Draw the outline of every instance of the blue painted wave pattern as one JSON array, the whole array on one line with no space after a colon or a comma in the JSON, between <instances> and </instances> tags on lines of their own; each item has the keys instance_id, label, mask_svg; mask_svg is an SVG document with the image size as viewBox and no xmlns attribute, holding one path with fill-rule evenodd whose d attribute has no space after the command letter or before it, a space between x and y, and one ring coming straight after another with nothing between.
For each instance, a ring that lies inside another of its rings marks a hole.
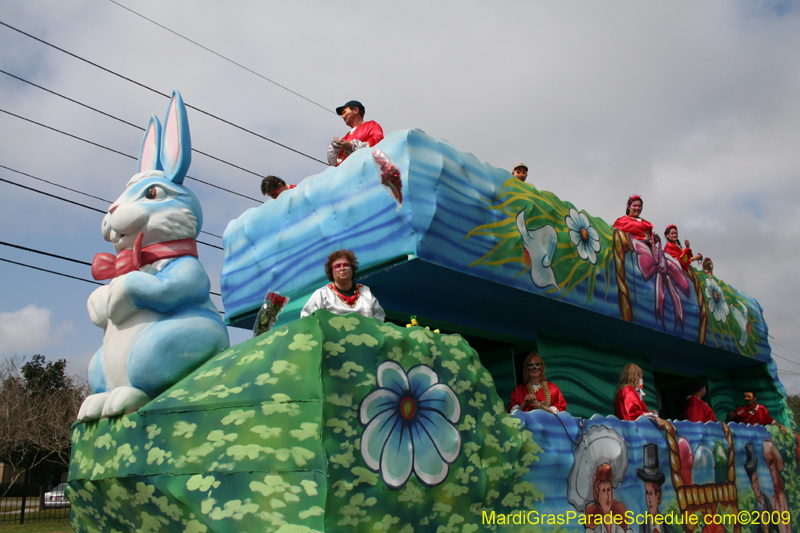
<instances>
[{"instance_id":1,"label":"blue painted wave pattern","mask_svg":"<svg viewBox=\"0 0 800 533\"><path fill-rule=\"evenodd\" d=\"M359 150L338 167L307 178L295 188L230 222L224 234L225 257L221 283L224 304L229 323L256 310L269 290L301 298L326 282L322 266L329 252L339 248L354 249L363 268L407 255L535 294L559 300L612 317L620 317L618 290L613 262L571 288L537 288L523 271L521 237L506 248L520 256L511 262L479 262L504 241L500 236L471 230L512 220L509 213L495 207L501 194L515 182L506 170L495 168L419 130L404 130L391 133L377 146L400 167L404 201L398 212L396 200L383 189L369 150ZM656 319L654 281L645 282L633 255L628 253L624 262L634 323L697 342L701 311L693 288L688 296L680 294L684 315L684 328L674 325L674 308L668 297L664 307L665 325ZM730 288L728 296L735 294L738 302L750 309L750 323L757 338L751 355L762 361L771 361L766 326L757 301ZM559 221L552 212L540 212L542 202L522 203L528 220L540 213L559 232L559 244L553 260L581 262L571 242L562 216ZM739 349L732 337L713 335L709 324L705 343L735 352ZM575 206L525 184L525 195L558 203L560 214ZM613 246L610 239L600 238L604 252ZM607 229L611 227L599 219L592 219Z\"/></svg>"}]
</instances>

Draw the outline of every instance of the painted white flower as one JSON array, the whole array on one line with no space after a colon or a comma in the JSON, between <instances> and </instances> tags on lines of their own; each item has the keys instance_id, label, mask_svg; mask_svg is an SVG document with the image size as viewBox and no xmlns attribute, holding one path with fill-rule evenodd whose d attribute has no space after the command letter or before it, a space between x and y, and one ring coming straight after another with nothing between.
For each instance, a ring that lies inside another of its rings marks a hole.
<instances>
[{"instance_id":1,"label":"painted white flower","mask_svg":"<svg viewBox=\"0 0 800 533\"><path fill-rule=\"evenodd\" d=\"M716 282L710 277L705 280L705 293L707 300L709 310L717 321L722 323L726 322L729 312L729 307L725 300L722 290Z\"/></svg>"},{"instance_id":2,"label":"painted white flower","mask_svg":"<svg viewBox=\"0 0 800 533\"><path fill-rule=\"evenodd\" d=\"M733 303L730 307L732 316L739 327L741 332L740 338L738 339L738 343L742 346L746 345L750 329L750 326L748 318L749 312L747 306L740 302L741 312Z\"/></svg>"},{"instance_id":3,"label":"painted white flower","mask_svg":"<svg viewBox=\"0 0 800 533\"><path fill-rule=\"evenodd\" d=\"M601 249L599 234L596 229L592 227L586 214L571 208L568 216L565 217L565 223L569 229L570 239L577 249L579 257L584 260L588 260L592 264L596 264L596 255Z\"/></svg>"},{"instance_id":4,"label":"painted white flower","mask_svg":"<svg viewBox=\"0 0 800 533\"><path fill-rule=\"evenodd\" d=\"M461 414L460 402L454 392L447 384L441 383L435 371L426 365L413 366L407 373L400 365L393 361L385 361L379 365L377 372L377 388L368 394L359 405L359 422L365 427L361 440L361 455L369 469L379 473L388 487L395 489L404 486L413 471L422 484L430 487L442 483L448 475L449 467L459 456L461 449L461 435L455 424L459 421Z\"/></svg>"}]
</instances>

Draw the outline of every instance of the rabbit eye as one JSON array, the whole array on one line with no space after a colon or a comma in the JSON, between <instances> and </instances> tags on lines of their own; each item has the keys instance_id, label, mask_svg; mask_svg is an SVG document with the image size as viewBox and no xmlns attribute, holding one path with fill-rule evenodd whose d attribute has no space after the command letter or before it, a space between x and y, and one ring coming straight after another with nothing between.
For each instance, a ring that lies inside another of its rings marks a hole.
<instances>
[{"instance_id":1,"label":"rabbit eye","mask_svg":"<svg viewBox=\"0 0 800 533\"><path fill-rule=\"evenodd\" d=\"M146 198L151 200L158 199L162 198L166 196L166 194L164 190L156 186L152 186L146 190L145 195Z\"/></svg>"}]
</instances>

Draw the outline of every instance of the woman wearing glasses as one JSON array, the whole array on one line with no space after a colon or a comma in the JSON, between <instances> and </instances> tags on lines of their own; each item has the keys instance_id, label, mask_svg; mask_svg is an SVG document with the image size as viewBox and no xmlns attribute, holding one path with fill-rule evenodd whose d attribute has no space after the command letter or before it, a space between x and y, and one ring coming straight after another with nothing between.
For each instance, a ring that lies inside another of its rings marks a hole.
<instances>
[{"instance_id":1,"label":"woman wearing glasses","mask_svg":"<svg viewBox=\"0 0 800 533\"><path fill-rule=\"evenodd\" d=\"M325 309L332 313L342 315L355 312L367 317L372 317L385 321L385 312L367 286L356 284L353 279L358 267L358 262L353 251L341 249L330 254L325 264L325 272L331 283L315 291L301 311L301 319L319 309Z\"/></svg>"},{"instance_id":2,"label":"woman wearing glasses","mask_svg":"<svg viewBox=\"0 0 800 533\"><path fill-rule=\"evenodd\" d=\"M544 362L538 353L532 352L526 358L523 370L523 383L517 386L512 393L508 412L513 412L517 410L530 411L534 409L542 409L556 414L567 409L567 404L559 388L554 384L546 380Z\"/></svg>"}]
</instances>

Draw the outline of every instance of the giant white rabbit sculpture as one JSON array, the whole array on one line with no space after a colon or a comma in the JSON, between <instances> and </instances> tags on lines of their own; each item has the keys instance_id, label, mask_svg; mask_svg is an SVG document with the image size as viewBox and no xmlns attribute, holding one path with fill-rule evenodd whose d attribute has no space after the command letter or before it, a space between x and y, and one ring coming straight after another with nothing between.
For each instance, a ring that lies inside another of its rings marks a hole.
<instances>
[{"instance_id":1,"label":"giant white rabbit sculpture","mask_svg":"<svg viewBox=\"0 0 800 533\"><path fill-rule=\"evenodd\" d=\"M198 198L182 184L191 161L191 144L185 107L179 93L174 90L162 128L156 116L152 116L143 140L137 172L129 181L124 192L110 207L102 222L102 237L114 245L118 255L97 254L91 267L94 279L111 279L110 283L94 291L87 302L91 321L105 330L103 344L89 364L89 382L93 393L83 402L78 415L79 421L89 421L136 411L211 357L229 346L227 330L209 296L210 281L197 256L196 237L202 225L202 211Z\"/></svg>"}]
</instances>

